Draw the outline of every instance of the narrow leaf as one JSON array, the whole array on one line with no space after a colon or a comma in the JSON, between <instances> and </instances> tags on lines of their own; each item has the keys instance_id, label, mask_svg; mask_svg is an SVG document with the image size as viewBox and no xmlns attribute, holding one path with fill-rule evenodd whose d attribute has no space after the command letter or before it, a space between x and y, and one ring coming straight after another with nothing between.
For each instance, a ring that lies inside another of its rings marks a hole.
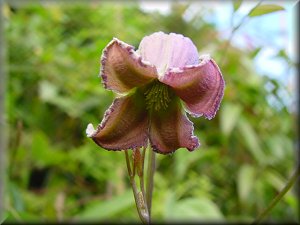
<instances>
[{"instance_id":1,"label":"narrow leaf","mask_svg":"<svg viewBox=\"0 0 300 225\"><path fill-rule=\"evenodd\" d=\"M238 176L237 182L238 188L238 193L239 197L242 202L247 202L248 197L252 190L255 176L255 171L253 167L249 165L243 165L239 171Z\"/></svg>"},{"instance_id":2,"label":"narrow leaf","mask_svg":"<svg viewBox=\"0 0 300 225\"><path fill-rule=\"evenodd\" d=\"M220 117L221 117L220 122L221 129L224 135L228 136L230 135L238 120L242 109L241 109L240 105L229 103L227 103L222 106Z\"/></svg>"},{"instance_id":3,"label":"narrow leaf","mask_svg":"<svg viewBox=\"0 0 300 225\"><path fill-rule=\"evenodd\" d=\"M236 0L234 1L233 2L233 6L234 12L238 10L242 3L242 0Z\"/></svg>"},{"instance_id":4,"label":"narrow leaf","mask_svg":"<svg viewBox=\"0 0 300 225\"><path fill-rule=\"evenodd\" d=\"M249 13L250 18L251 17L254 17L263 15L278 11L284 10L284 8L282 6L270 4L265 4L267 5L261 5L259 6Z\"/></svg>"},{"instance_id":5,"label":"narrow leaf","mask_svg":"<svg viewBox=\"0 0 300 225\"><path fill-rule=\"evenodd\" d=\"M240 118L239 122L238 123L238 127L241 135L245 142L246 146L249 151L257 161L258 163L262 165L266 163L267 162L266 157L260 146L259 138L256 133L252 126L246 119Z\"/></svg>"}]
</instances>

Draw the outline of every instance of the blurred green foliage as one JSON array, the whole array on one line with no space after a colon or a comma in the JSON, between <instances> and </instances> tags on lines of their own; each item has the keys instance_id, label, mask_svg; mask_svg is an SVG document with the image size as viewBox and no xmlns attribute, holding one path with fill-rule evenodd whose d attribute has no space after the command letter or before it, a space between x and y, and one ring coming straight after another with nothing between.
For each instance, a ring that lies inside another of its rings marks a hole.
<instances>
[{"instance_id":1,"label":"blurred green foliage","mask_svg":"<svg viewBox=\"0 0 300 225\"><path fill-rule=\"evenodd\" d=\"M88 123L98 124L114 97L113 93L104 89L98 76L101 51L114 36L137 47L143 36L159 31L180 33L191 38L201 53L208 53L219 63L226 82L225 95L219 111L214 119L210 121L203 118L191 119L195 124L195 133L201 141L201 147L192 153L182 149L169 156L158 155L153 201L153 220L158 222L187 220L196 221L252 221L270 202L281 189L294 168L296 155L294 149L295 141L296 115L291 114L279 93L285 86L274 79L257 73L253 61L260 49L251 51L236 48L219 37L218 31L213 24L206 21L201 17L202 10L187 23L182 17L188 6L184 4L174 4L170 14L163 15L156 12L144 12L134 3L118 4L105 2L85 4L31 4L15 6L5 5L9 76L8 84L7 107L9 130L9 148L8 179L6 193L6 213L7 221L37 221L41 222L58 221L139 221L129 184L123 152L111 152L101 149L85 136L85 130ZM271 221L298 221L296 190L291 190L272 211L267 219ZM267 101L270 96L278 101L276 107ZM235 9L240 7L237 1Z\"/></svg>"}]
</instances>

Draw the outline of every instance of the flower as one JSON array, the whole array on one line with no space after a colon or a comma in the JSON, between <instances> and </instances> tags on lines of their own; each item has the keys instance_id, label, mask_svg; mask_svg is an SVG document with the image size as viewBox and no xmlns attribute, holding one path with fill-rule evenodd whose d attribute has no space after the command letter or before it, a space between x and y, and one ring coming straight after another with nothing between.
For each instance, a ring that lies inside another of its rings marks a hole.
<instances>
[{"instance_id":1,"label":"flower","mask_svg":"<svg viewBox=\"0 0 300 225\"><path fill-rule=\"evenodd\" d=\"M209 119L213 118L218 110L223 96L225 84L221 73L217 65L208 55L198 56L198 51L190 39L179 34L157 32L143 38L137 51L131 46L115 38L109 43L103 51L101 59L101 69L100 74L105 88L123 95L115 100L106 112L102 121L95 130L92 124L88 125L86 132L88 137L92 138L95 143L107 150L119 150L132 149L148 145L148 139L154 151L163 154L171 153L180 148L186 148L191 152L200 145L198 139L193 133L193 124L186 115L186 111L194 117L204 116Z\"/></svg>"}]
</instances>

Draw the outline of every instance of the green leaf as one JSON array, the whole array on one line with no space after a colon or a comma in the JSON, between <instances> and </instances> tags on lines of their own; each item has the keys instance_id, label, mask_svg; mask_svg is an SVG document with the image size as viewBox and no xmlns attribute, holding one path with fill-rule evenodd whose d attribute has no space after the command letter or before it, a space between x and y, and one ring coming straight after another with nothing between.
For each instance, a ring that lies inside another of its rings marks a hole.
<instances>
[{"instance_id":1,"label":"green leaf","mask_svg":"<svg viewBox=\"0 0 300 225\"><path fill-rule=\"evenodd\" d=\"M220 118L221 116L220 123L222 124L220 124L222 132L227 136L229 136L230 135L238 120L239 116L241 112L241 108L240 105L229 103L227 103L222 105L221 111L220 114L221 112Z\"/></svg>"},{"instance_id":2,"label":"green leaf","mask_svg":"<svg viewBox=\"0 0 300 225\"><path fill-rule=\"evenodd\" d=\"M134 198L131 190L127 191L121 195L113 197L112 199L108 200L101 201L93 204L88 205L87 209L86 209L79 213L75 219L76 220L95 220L110 219L115 215L120 212L126 209L134 204Z\"/></svg>"},{"instance_id":3,"label":"green leaf","mask_svg":"<svg viewBox=\"0 0 300 225\"><path fill-rule=\"evenodd\" d=\"M276 171L274 171L268 170L270 171L266 171L264 175L266 181L271 185L279 192L282 190L285 185L285 180L281 177L280 173L279 175Z\"/></svg>"},{"instance_id":4,"label":"green leaf","mask_svg":"<svg viewBox=\"0 0 300 225\"><path fill-rule=\"evenodd\" d=\"M8 217L8 212L6 211L5 210L3 214L1 218L0 216L0 224L3 224Z\"/></svg>"},{"instance_id":5,"label":"green leaf","mask_svg":"<svg viewBox=\"0 0 300 225\"><path fill-rule=\"evenodd\" d=\"M42 80L39 84L39 96L41 99L42 100L46 102L56 98L58 94L58 88L53 84L45 80Z\"/></svg>"},{"instance_id":6,"label":"green leaf","mask_svg":"<svg viewBox=\"0 0 300 225\"><path fill-rule=\"evenodd\" d=\"M233 6L234 12L238 10L242 3L242 0L234 0L233 2Z\"/></svg>"},{"instance_id":7,"label":"green leaf","mask_svg":"<svg viewBox=\"0 0 300 225\"><path fill-rule=\"evenodd\" d=\"M170 191L167 191L165 195L164 204L164 218L167 220L169 220L173 218L173 206L175 205L176 201L175 193Z\"/></svg>"},{"instance_id":8,"label":"green leaf","mask_svg":"<svg viewBox=\"0 0 300 225\"><path fill-rule=\"evenodd\" d=\"M188 154L183 150L184 151L177 151L175 155L175 167L176 177L173 177L173 179L178 179L178 181L182 179L186 179L186 175L190 168L194 165L202 162L206 162L212 159L213 158L218 157L217 152L218 150L210 148L209 149L211 150L202 152L195 151Z\"/></svg>"},{"instance_id":9,"label":"green leaf","mask_svg":"<svg viewBox=\"0 0 300 225\"><path fill-rule=\"evenodd\" d=\"M206 220L213 221L222 221L224 218L221 212L216 204L209 199L207 198L201 197L203 198L190 198L178 201L178 202L173 205L172 215L172 219L177 220L185 220L194 221L203 220L208 221Z\"/></svg>"},{"instance_id":10,"label":"green leaf","mask_svg":"<svg viewBox=\"0 0 300 225\"><path fill-rule=\"evenodd\" d=\"M246 119L240 118L239 122L238 123L238 127L241 135L244 140L247 147L247 148L259 164L263 165L267 163L266 157L262 150L260 146L259 139L259 137L257 136L255 131L252 126Z\"/></svg>"},{"instance_id":11,"label":"green leaf","mask_svg":"<svg viewBox=\"0 0 300 225\"><path fill-rule=\"evenodd\" d=\"M281 176L277 171L273 170L268 170L264 172L264 176L263 177L265 182L272 186L277 192L281 192L284 187L285 187L286 183L286 179ZM291 195L292 197L292 192L290 191L288 191L283 197L284 201L288 201L287 200Z\"/></svg>"},{"instance_id":12,"label":"green leaf","mask_svg":"<svg viewBox=\"0 0 300 225\"><path fill-rule=\"evenodd\" d=\"M36 132L33 134L32 147L31 145L32 153L32 159L34 160L38 167L45 167L49 158L50 154L48 153L49 151L49 143L47 137L41 132Z\"/></svg>"},{"instance_id":13,"label":"green leaf","mask_svg":"<svg viewBox=\"0 0 300 225\"><path fill-rule=\"evenodd\" d=\"M239 197L242 202L247 202L248 197L251 192L253 187L255 171L253 167L254 166L247 165L243 165L239 171L238 174L237 182L238 188L238 193Z\"/></svg>"},{"instance_id":14,"label":"green leaf","mask_svg":"<svg viewBox=\"0 0 300 225\"><path fill-rule=\"evenodd\" d=\"M278 11L284 10L284 8L282 6L270 4L265 4L267 5L260 5L252 11L249 13L249 17L254 17L263 15Z\"/></svg>"},{"instance_id":15,"label":"green leaf","mask_svg":"<svg viewBox=\"0 0 300 225\"><path fill-rule=\"evenodd\" d=\"M13 182L9 182L8 185L9 189L8 189L10 193L10 197L13 205L14 210L18 211L19 212L24 211L25 207L24 206L24 200L22 195L21 192L20 188L14 183Z\"/></svg>"},{"instance_id":16,"label":"green leaf","mask_svg":"<svg viewBox=\"0 0 300 225\"><path fill-rule=\"evenodd\" d=\"M41 167L45 167L51 165L57 165L63 162L63 160L67 158L64 154L57 149L50 145L48 137L42 132L35 132L33 133L32 142L32 147L31 145L32 153L32 158L34 161L36 166Z\"/></svg>"},{"instance_id":17,"label":"green leaf","mask_svg":"<svg viewBox=\"0 0 300 225\"><path fill-rule=\"evenodd\" d=\"M256 48L252 51L251 51L249 55L252 59L256 57L259 52L261 51L262 47L257 47L259 48Z\"/></svg>"}]
</instances>

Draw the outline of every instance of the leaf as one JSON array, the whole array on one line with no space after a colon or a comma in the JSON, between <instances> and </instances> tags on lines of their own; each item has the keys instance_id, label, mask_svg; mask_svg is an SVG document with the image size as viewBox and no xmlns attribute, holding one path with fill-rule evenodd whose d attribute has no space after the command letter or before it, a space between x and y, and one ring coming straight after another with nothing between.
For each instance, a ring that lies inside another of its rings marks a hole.
<instances>
[{"instance_id":1,"label":"leaf","mask_svg":"<svg viewBox=\"0 0 300 225\"><path fill-rule=\"evenodd\" d=\"M247 202L248 197L251 192L253 187L255 171L253 167L249 165L243 165L239 171L238 174L237 182L238 188L238 193L239 197L242 202Z\"/></svg>"},{"instance_id":2,"label":"leaf","mask_svg":"<svg viewBox=\"0 0 300 225\"><path fill-rule=\"evenodd\" d=\"M273 187L277 192L281 192L284 187L285 187L286 183L286 181L277 171L273 170L268 170L264 172L264 181ZM290 195L291 197L292 195L291 191L288 191L283 197L283 198L286 202ZM286 179L288 179L287 177Z\"/></svg>"},{"instance_id":3,"label":"leaf","mask_svg":"<svg viewBox=\"0 0 300 225\"><path fill-rule=\"evenodd\" d=\"M48 81L42 80L39 84L39 96L42 100L46 102L56 98L58 94L58 90L56 86Z\"/></svg>"},{"instance_id":4,"label":"leaf","mask_svg":"<svg viewBox=\"0 0 300 225\"><path fill-rule=\"evenodd\" d=\"M234 12L238 10L242 3L242 0L234 0L233 2L233 6Z\"/></svg>"},{"instance_id":5,"label":"leaf","mask_svg":"<svg viewBox=\"0 0 300 225\"><path fill-rule=\"evenodd\" d=\"M51 165L57 165L63 162L64 159L66 159L66 156L61 152L57 149L50 145L48 137L42 132L35 132L33 133L32 142L32 147L31 145L32 152L32 156L36 166L41 167L45 167Z\"/></svg>"},{"instance_id":6,"label":"leaf","mask_svg":"<svg viewBox=\"0 0 300 225\"><path fill-rule=\"evenodd\" d=\"M215 203L210 200L210 199L202 197L203 198L190 198L178 201L175 205L173 205L172 215L172 219L176 220L177 221L179 219L193 221L203 220L208 221L206 220L215 221L220 221L224 219L224 218L221 212Z\"/></svg>"},{"instance_id":7,"label":"leaf","mask_svg":"<svg viewBox=\"0 0 300 225\"><path fill-rule=\"evenodd\" d=\"M8 212L6 211L5 210L3 214L1 218L0 216L0 224L3 224L8 217Z\"/></svg>"},{"instance_id":8,"label":"leaf","mask_svg":"<svg viewBox=\"0 0 300 225\"><path fill-rule=\"evenodd\" d=\"M167 191L166 196L164 200L164 218L167 220L169 220L173 218L173 208L176 202L176 200L175 193L170 191Z\"/></svg>"},{"instance_id":9,"label":"leaf","mask_svg":"<svg viewBox=\"0 0 300 225\"><path fill-rule=\"evenodd\" d=\"M272 161L274 162L279 161L277 162L282 162L282 160L286 154L287 153L286 148L287 146L283 145L286 144L282 141L282 137L278 135L274 135L267 139L266 138L266 143L268 147L267 149L270 155L274 156L273 157Z\"/></svg>"},{"instance_id":10,"label":"leaf","mask_svg":"<svg viewBox=\"0 0 300 225\"><path fill-rule=\"evenodd\" d=\"M285 180L281 177L280 173L279 175L276 171L274 171L268 170L270 171L266 171L264 175L266 181L271 185L279 192L282 190L285 185Z\"/></svg>"},{"instance_id":11,"label":"leaf","mask_svg":"<svg viewBox=\"0 0 300 225\"><path fill-rule=\"evenodd\" d=\"M241 135L244 140L247 147L250 152L254 157L259 164L262 164L260 165L266 164L266 157L262 150L260 146L259 139L256 134L255 131L251 125L248 121L242 118L241 118L238 123L238 127Z\"/></svg>"},{"instance_id":12,"label":"leaf","mask_svg":"<svg viewBox=\"0 0 300 225\"><path fill-rule=\"evenodd\" d=\"M222 105L221 113L220 118L221 116L220 123L222 124L220 124L222 132L227 136L229 136L237 122L240 114L241 113L241 109L240 105L229 103L227 103Z\"/></svg>"},{"instance_id":13,"label":"leaf","mask_svg":"<svg viewBox=\"0 0 300 225\"><path fill-rule=\"evenodd\" d=\"M187 155L185 151L177 151L175 155L175 161L176 159L175 167L176 177L174 177L174 179L178 179L178 181L182 179L186 179L185 175L189 170L189 168L193 166L196 163L201 163L201 161L206 161L206 162L210 159L208 158L214 157L217 151L211 150L212 151L199 152L197 151L191 152L188 154Z\"/></svg>"},{"instance_id":14,"label":"leaf","mask_svg":"<svg viewBox=\"0 0 300 225\"><path fill-rule=\"evenodd\" d=\"M177 201L176 202L175 195L172 193L170 191L165 200L165 219L169 222L174 221L178 222L178 220L188 220L189 222L202 220L219 221L223 220L224 217L219 209L217 205L208 198L204 197L192 198L188 198Z\"/></svg>"},{"instance_id":15,"label":"leaf","mask_svg":"<svg viewBox=\"0 0 300 225\"><path fill-rule=\"evenodd\" d=\"M132 192L128 190L129 191L127 191L121 195L113 197L112 199L103 201L88 205L87 209L86 209L79 213L75 219L76 220L84 220L82 221L91 220L95 220L110 219L115 215L120 212L126 209L134 204L134 200Z\"/></svg>"},{"instance_id":16,"label":"leaf","mask_svg":"<svg viewBox=\"0 0 300 225\"><path fill-rule=\"evenodd\" d=\"M284 8L282 6L270 4L265 4L267 5L260 5L252 11L249 13L249 17L254 17L263 15L278 11L284 10Z\"/></svg>"},{"instance_id":17,"label":"leaf","mask_svg":"<svg viewBox=\"0 0 300 225\"><path fill-rule=\"evenodd\" d=\"M49 143L47 137L41 132L36 132L33 134L32 141L32 147L31 145L32 153L31 151L33 159L34 160L38 167L43 167L47 166L47 163L49 159L49 156L52 156L48 153L49 151Z\"/></svg>"},{"instance_id":18,"label":"leaf","mask_svg":"<svg viewBox=\"0 0 300 225\"><path fill-rule=\"evenodd\" d=\"M256 48L252 51L249 53L249 55L252 59L256 57L259 52L261 51L262 47L257 47L259 48Z\"/></svg>"},{"instance_id":19,"label":"leaf","mask_svg":"<svg viewBox=\"0 0 300 225\"><path fill-rule=\"evenodd\" d=\"M24 200L20 189L15 183L11 182L7 184L8 185L10 193L11 201L12 201L14 210L18 211L19 212L24 211L25 207L24 206Z\"/></svg>"}]
</instances>

